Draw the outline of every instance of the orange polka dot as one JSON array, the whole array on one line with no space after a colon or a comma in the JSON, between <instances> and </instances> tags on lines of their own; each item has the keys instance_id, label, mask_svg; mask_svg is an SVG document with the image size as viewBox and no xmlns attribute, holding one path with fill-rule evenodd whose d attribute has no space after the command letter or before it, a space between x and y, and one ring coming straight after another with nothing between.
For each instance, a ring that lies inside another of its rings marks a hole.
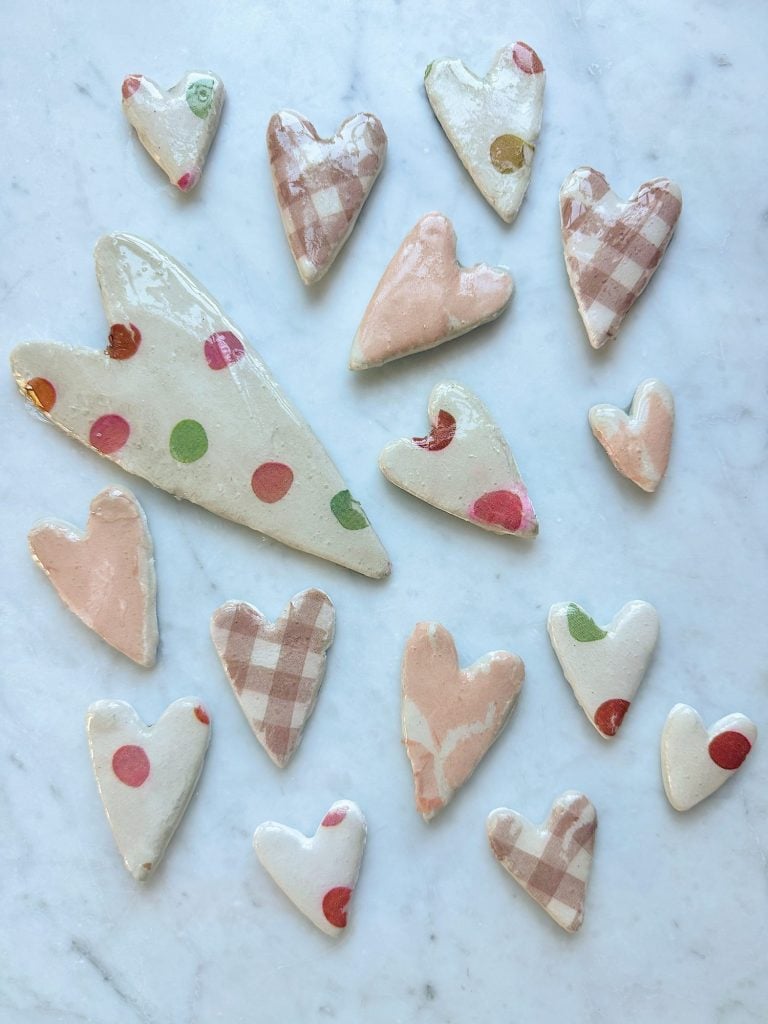
<instances>
[{"instance_id":1,"label":"orange polka dot","mask_svg":"<svg viewBox=\"0 0 768 1024\"><path fill-rule=\"evenodd\" d=\"M56 398L56 391L54 385L46 379L41 377L34 377L25 386L25 392L28 399L38 408L45 412L50 412L55 404Z\"/></svg>"},{"instance_id":2,"label":"orange polka dot","mask_svg":"<svg viewBox=\"0 0 768 1024\"><path fill-rule=\"evenodd\" d=\"M283 463L275 462L266 462L259 466L252 475L251 486L257 498L266 503L274 503L282 499L291 488L294 478L293 472L289 466Z\"/></svg>"},{"instance_id":3,"label":"orange polka dot","mask_svg":"<svg viewBox=\"0 0 768 1024\"><path fill-rule=\"evenodd\" d=\"M125 360L135 355L141 342L141 333L135 325L130 324L115 324L111 327L106 351L107 355L116 360Z\"/></svg>"}]
</instances>

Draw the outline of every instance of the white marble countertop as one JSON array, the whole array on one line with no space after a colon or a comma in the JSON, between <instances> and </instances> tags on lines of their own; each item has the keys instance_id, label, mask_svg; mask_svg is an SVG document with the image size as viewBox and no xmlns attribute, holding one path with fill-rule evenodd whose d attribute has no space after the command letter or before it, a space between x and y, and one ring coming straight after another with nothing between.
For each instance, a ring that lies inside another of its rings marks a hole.
<instances>
[{"instance_id":1,"label":"white marble countertop","mask_svg":"<svg viewBox=\"0 0 768 1024\"><path fill-rule=\"evenodd\" d=\"M459 2L132 1L96 11L87 1L25 0L3 19L0 334L4 350L33 337L100 346L107 338L90 255L101 233L126 230L159 243L201 279L255 345L338 462L393 557L393 576L377 583L288 550L129 478L38 419L4 377L0 525L3 541L0 742L1 875L0 1016L1 1024L239 1024L333 1020L366 1024L508 1022L743 1024L768 1020L768 723L766 629L765 273L768 202L765 167L766 11L754 2L563 0ZM493 751L444 815L428 826L417 817L399 730L399 664L404 638L419 619L437 619L454 632L463 662L504 646L524 657L528 675L519 707ZM212 711L214 736L200 788L157 876L144 888L120 866L91 775L82 719L91 700L123 697L152 722L172 698L200 694ZM147 511L157 550L161 644L158 667L146 673L112 651L68 614L28 555L25 534L44 515L83 523L90 497L112 482L131 485ZM404 233L430 208L454 219L461 260L508 264L518 283L511 309L495 324L437 350L355 378L345 369L349 344L369 294ZM567 172L592 163L624 194L661 173L682 183L685 210L663 266L609 351L589 350L566 279L558 232L557 190ZM390 438L423 432L429 388L441 378L457 378L483 396L509 436L540 518L541 534L532 544L493 536L435 511L388 485L376 468L377 453ZM269 764L229 692L208 636L209 613L225 599L246 599L273 616L293 593L312 584L328 590L338 610L338 632L320 702L296 758L284 773ZM390 136L387 165L348 245L321 286L305 289L288 253L270 186L263 136L270 113L286 105L304 112L325 135L355 110L375 111ZM431 113L422 88L422 70L434 56L459 56L483 72L499 45L518 38L536 47L548 72L545 118L529 193L516 225L505 227L474 189ZM650 600L661 613L662 637L650 672L616 744L604 744L576 705L548 644L544 622L550 603L573 598L604 621L633 597ZM558 792L585 790L601 815L584 929L567 936L505 875L488 851L483 825L488 811L503 804L541 820ZM311 831L328 805L339 796L357 800L369 818L369 844L347 934L335 944L296 913L260 868L250 847L253 829L268 817ZM170 85L187 69L211 67L229 90L222 123L200 190L187 199L175 193L135 140L120 111L120 82L133 71ZM678 816L665 801L658 768L658 735L669 708L682 699L710 720L740 709L765 733L740 776L690 814ZM590 433L585 413L598 400L625 405L643 376L661 376L676 394L678 419L668 477L652 498L617 476Z\"/></svg>"}]
</instances>

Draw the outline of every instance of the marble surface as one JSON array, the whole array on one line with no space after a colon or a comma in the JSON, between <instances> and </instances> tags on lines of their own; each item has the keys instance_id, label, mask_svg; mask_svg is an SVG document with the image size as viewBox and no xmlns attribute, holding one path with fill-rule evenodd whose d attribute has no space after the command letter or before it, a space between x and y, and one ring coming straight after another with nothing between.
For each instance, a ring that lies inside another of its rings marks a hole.
<instances>
[{"instance_id":1,"label":"marble surface","mask_svg":"<svg viewBox=\"0 0 768 1024\"><path fill-rule=\"evenodd\" d=\"M3 542L0 720L1 1021L5 1024L244 1024L251 1021L467 1024L473 1021L740 1024L768 1020L768 714L765 627L766 586L765 279L768 198L765 181L766 11L750 0L520 2L444 3L232 0L113 4L95 20L91 3L25 0L3 24L0 336L5 354L18 341L37 338L102 345L106 336L90 255L99 234L120 229L154 240L189 266L242 328L304 412L363 502L394 561L389 581L370 581L281 547L128 478L35 417L4 376L0 526ZM454 632L463 662L505 646L526 659L527 679L516 713L475 777L440 818L426 826L413 810L410 773L399 735L399 662L405 638L419 619L436 619ZM83 719L91 700L126 698L151 722L173 698L199 694L213 711L213 740L199 790L156 878L142 888L120 864L90 775ZM49 514L83 523L90 498L111 483L129 483L144 504L157 547L161 649L157 669L145 672L109 649L67 612L27 553L26 532ZM681 182L686 206L663 266L609 351L590 351L566 279L558 232L557 189L564 177L582 162L596 165L624 195L650 176L665 174ZM500 321L432 352L356 377L345 369L351 337L380 273L407 230L430 208L454 219L461 260L508 264L518 292ZM541 534L533 543L494 536L442 514L388 485L375 466L378 451L395 436L423 433L428 391L441 378L456 378L481 395L506 430L540 518ZM274 616L293 593L312 584L328 590L338 609L338 631L319 705L295 760L284 773L270 765L232 699L208 636L209 613L225 599L246 599ZM354 110L373 110L390 134L389 160L349 243L325 280L311 292L297 278L272 195L263 137L269 115L284 105L302 111L326 134ZM433 57L458 55L482 72L500 45L518 37L534 45L549 70L544 120L528 196L516 224L506 228L477 192L436 124L423 91L422 70ZM578 709L549 646L545 626L549 604L573 598L604 622L633 597L651 601L661 613L661 640L649 674L615 744L603 742ZM505 875L486 848L484 817L501 804L543 820L552 798L569 787L584 790L598 807L600 826L583 930L566 936ZM368 816L369 842L348 934L336 945L297 914L259 866L250 846L255 825L272 817L310 832L336 798L355 799ZM133 136L119 109L122 76L141 71L170 86L186 69L209 67L223 76L229 97L202 183L190 198L176 194ZM684 817L667 806L659 774L658 741L666 713L677 700L694 704L708 721L740 709L764 731L741 776ZM586 411L598 401L626 404L646 376L660 376L674 390L679 418L668 476L655 496L646 496L616 474L589 431Z\"/></svg>"}]
</instances>

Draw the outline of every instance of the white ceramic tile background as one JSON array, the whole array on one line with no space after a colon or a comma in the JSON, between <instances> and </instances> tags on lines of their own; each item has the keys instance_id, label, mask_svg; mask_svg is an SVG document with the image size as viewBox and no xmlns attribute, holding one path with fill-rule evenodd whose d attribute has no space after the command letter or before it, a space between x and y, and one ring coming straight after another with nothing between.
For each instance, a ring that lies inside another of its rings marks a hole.
<instances>
[{"instance_id":1,"label":"white ceramic tile background","mask_svg":"<svg viewBox=\"0 0 768 1024\"><path fill-rule=\"evenodd\" d=\"M367 508L394 560L392 579L378 583L299 555L127 478L35 417L5 375L0 513L4 568L2 579L0 1020L5 1024L193 1024L327 1020L370 1024L504 1022L765 1022L768 1018L766 597L765 275L768 198L764 110L768 16L759 0L615 3L605 0L362 3L133 0L95 10L87 1L12 0L3 24L0 327L3 349L33 337L100 346L107 336L90 261L100 233L123 229L153 239L190 267L248 335L314 426ZM413 811L410 773L399 739L399 658L406 634L424 617L453 629L463 661L507 645L527 661L527 683L509 726L467 789L428 827ZM200 788L157 876L144 888L128 877L115 851L90 772L82 718L95 698L126 698L151 722L176 696L200 694L213 711L213 740ZM110 483L130 483L146 508L156 545L162 642L158 667L147 673L110 650L69 615L26 552L25 532L41 516L84 521L91 496ZM685 210L664 264L610 351L590 351L568 289L558 236L557 189L565 175L582 162L596 165L623 194L662 173L682 182ZM430 208L448 213L458 230L460 259L510 265L519 289L499 322L431 353L355 378L345 369L349 345L372 288L405 232ZM423 432L429 388L443 377L459 379L482 396L506 429L541 520L541 534L531 544L488 534L437 512L388 485L375 468L378 451L392 437ZM208 637L208 615L224 599L246 599L273 616L293 593L312 584L328 590L338 608L338 630L321 699L295 760L282 774L270 764L232 698ZM389 161L346 249L320 287L307 291L294 270L272 196L263 138L269 115L281 106L296 107L327 133L354 110L374 110L390 133ZM457 54L482 71L500 45L517 37L535 45L548 70L545 118L529 193L516 225L505 227L477 193L430 112L422 87L422 69L436 56ZM603 622L632 597L650 600L661 612L662 636L651 670L615 744L604 743L579 710L549 647L544 623L550 603L574 598ZM541 820L554 796L568 788L584 789L601 815L584 929L566 936L506 876L486 849L486 812L505 803ZM261 870L251 849L251 832L267 817L312 831L333 799L358 801L369 821L369 842L347 936L335 944L302 919ZM229 98L201 187L188 199L175 192L136 141L120 112L123 74L143 71L169 86L187 69L209 67L223 75ZM696 705L708 722L737 709L756 719L764 734L741 776L685 817L667 806L659 776L658 739L667 712L678 699ZM589 431L586 411L599 400L625 404L645 376L659 376L674 389L679 419L668 477L653 497L617 476Z\"/></svg>"}]
</instances>

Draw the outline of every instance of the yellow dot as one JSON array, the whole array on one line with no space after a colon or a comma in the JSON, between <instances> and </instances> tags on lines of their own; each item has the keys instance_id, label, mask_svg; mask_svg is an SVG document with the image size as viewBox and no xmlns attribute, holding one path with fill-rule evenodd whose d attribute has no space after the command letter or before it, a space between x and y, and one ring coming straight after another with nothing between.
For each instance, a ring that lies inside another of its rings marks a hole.
<instances>
[{"instance_id":1,"label":"yellow dot","mask_svg":"<svg viewBox=\"0 0 768 1024\"><path fill-rule=\"evenodd\" d=\"M518 136L511 134L504 134L494 139L490 147L490 160L495 169L501 174L509 174L521 169L526 164L526 148L534 148Z\"/></svg>"}]
</instances>

